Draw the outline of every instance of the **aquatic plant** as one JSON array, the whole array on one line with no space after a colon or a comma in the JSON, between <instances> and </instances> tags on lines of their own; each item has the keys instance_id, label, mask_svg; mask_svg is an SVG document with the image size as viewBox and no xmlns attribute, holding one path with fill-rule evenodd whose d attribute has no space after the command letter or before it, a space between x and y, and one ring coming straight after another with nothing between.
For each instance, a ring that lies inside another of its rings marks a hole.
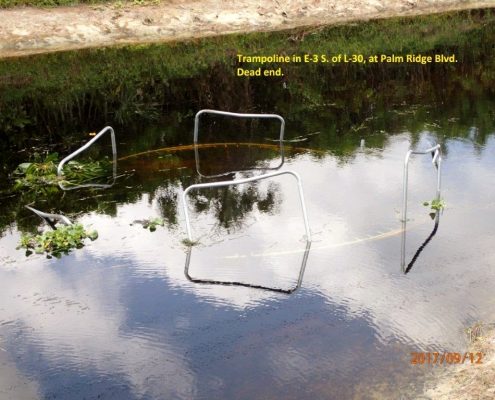
<instances>
[{"instance_id":1,"label":"aquatic plant","mask_svg":"<svg viewBox=\"0 0 495 400\"><path fill-rule=\"evenodd\" d=\"M46 253L48 258L54 257L59 258L64 254L68 254L71 250L84 247L84 240L88 238L93 241L98 238L97 230L87 231L82 224L76 223L77 224L59 226L56 230L49 230L36 235L29 233L24 233L21 237L20 242L17 249L26 248L26 256L30 256L33 252L37 254L42 254Z\"/></svg>"},{"instance_id":2,"label":"aquatic plant","mask_svg":"<svg viewBox=\"0 0 495 400\"><path fill-rule=\"evenodd\" d=\"M99 178L110 176L111 168L111 163L107 158L97 161L90 161L80 162L72 160L65 164L63 170L63 179L65 185L69 184L76 185L92 181Z\"/></svg>"},{"instance_id":3,"label":"aquatic plant","mask_svg":"<svg viewBox=\"0 0 495 400\"><path fill-rule=\"evenodd\" d=\"M137 223L142 225L144 229L149 229L151 233L152 232L156 231L157 226L164 226L164 222L163 219L157 217L157 218L148 219L140 220L135 220L134 223Z\"/></svg>"},{"instance_id":4,"label":"aquatic plant","mask_svg":"<svg viewBox=\"0 0 495 400\"><path fill-rule=\"evenodd\" d=\"M37 192L43 192L49 189L50 186L56 185L58 181L57 172L57 166L56 161L58 157L58 153L52 153L47 155L44 160L41 160L39 154L34 155L35 162L27 162L19 164L18 166L12 174L15 179L14 190L34 190Z\"/></svg>"},{"instance_id":5,"label":"aquatic plant","mask_svg":"<svg viewBox=\"0 0 495 400\"><path fill-rule=\"evenodd\" d=\"M154 218L150 220L149 220L144 223L143 224L143 228L148 229L151 231L149 232L153 232L156 230L157 226L164 226L164 221L160 218Z\"/></svg>"},{"instance_id":6,"label":"aquatic plant","mask_svg":"<svg viewBox=\"0 0 495 400\"><path fill-rule=\"evenodd\" d=\"M197 241L191 241L190 239L186 238L181 241L183 245L185 245L187 247L192 247L197 245L201 242Z\"/></svg>"},{"instance_id":7,"label":"aquatic plant","mask_svg":"<svg viewBox=\"0 0 495 400\"><path fill-rule=\"evenodd\" d=\"M444 209L445 207L445 203L443 199L437 198L438 199L434 199L430 202L424 202L423 205L426 206L430 206L431 209L435 211L440 211Z\"/></svg>"},{"instance_id":8,"label":"aquatic plant","mask_svg":"<svg viewBox=\"0 0 495 400\"><path fill-rule=\"evenodd\" d=\"M60 182L66 186L77 185L109 175L111 162L107 160L97 161L69 161L64 167L63 172L63 176L58 176L57 172L58 158L58 153L50 153L43 160L37 153L34 157L34 161L19 164L12 175L15 179L14 190L17 191L21 190L34 191L41 194L51 192Z\"/></svg>"}]
</instances>

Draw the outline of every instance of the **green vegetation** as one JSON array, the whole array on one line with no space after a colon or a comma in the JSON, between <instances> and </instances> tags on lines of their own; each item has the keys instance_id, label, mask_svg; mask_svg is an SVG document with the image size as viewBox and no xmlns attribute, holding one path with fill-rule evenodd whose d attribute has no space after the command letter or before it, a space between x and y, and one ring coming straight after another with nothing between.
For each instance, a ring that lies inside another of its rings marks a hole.
<instances>
[{"instance_id":1,"label":"green vegetation","mask_svg":"<svg viewBox=\"0 0 495 400\"><path fill-rule=\"evenodd\" d=\"M26 248L26 256L30 256L33 252L37 254L42 254L46 253L48 258L54 257L58 258L74 249L84 247L84 239L88 238L92 241L96 240L98 236L97 231L86 231L84 227L80 224L58 226L57 229L43 232L43 233L34 235L27 232L21 236L20 243L17 249Z\"/></svg>"},{"instance_id":2,"label":"green vegetation","mask_svg":"<svg viewBox=\"0 0 495 400\"><path fill-rule=\"evenodd\" d=\"M126 168L135 175L125 178L125 188L114 187L103 191L88 189L60 193L56 186L24 182L23 166L14 177L20 181L18 190L13 192L8 179L12 171L25 159L40 164L46 160L30 156L33 152L66 154L88 136L83 132L96 131L108 123L115 127L122 147L121 156L166 146L190 143L193 116L201 108L257 112L275 112L287 118L286 140L304 137L304 142L292 145L318 149L310 155L316 158L330 151L341 164L361 153L386 147L391 134L407 131L413 147L426 130L437 143L445 144L450 137L465 138L481 151L495 128L495 54L492 48L495 38L495 10L478 10L443 15L383 20L345 26L306 28L284 32L226 36L161 45L144 45L49 54L23 58L0 60L0 206L0 235L15 222L21 231L33 231L37 219L29 218L22 205L42 201L44 209L58 209L115 214L117 204L136 200L146 191L158 204L161 217L168 226L178 225L176 182L186 185L197 183L191 172L191 159L187 152L126 162ZM403 64L351 65L294 64L286 67L282 78L238 78L236 54L300 54L305 52L318 53L408 54L455 54L459 62L454 64L409 65ZM231 191L191 194L191 205L198 213L213 208L220 228L235 229L255 205L265 213L277 207L276 189L267 193ZM228 158L230 168L236 170L260 160L271 160L278 155L272 150L255 149L250 160L243 148L238 154L232 149L219 149L218 160ZM253 126L237 121L222 131L225 141L234 141L241 137L253 142L265 141L267 124ZM224 166L212 157L201 164L206 173L218 173ZM85 154L92 159L103 159L104 147L94 146ZM201 139L215 140L214 130L208 128L206 119ZM359 151L359 141L365 138L365 148ZM56 159L44 170L53 171ZM264 136L256 137L254 133L263 132ZM294 153L288 149L287 160ZM53 176L43 179L56 182Z\"/></svg>"},{"instance_id":3,"label":"green vegetation","mask_svg":"<svg viewBox=\"0 0 495 400\"><path fill-rule=\"evenodd\" d=\"M495 10L479 10L421 17L389 19L344 26L307 28L284 32L234 35L161 45L143 45L50 54L14 59L0 60L0 146L8 147L30 145L33 138L46 138L53 142L62 142L69 132L98 128L108 121L125 126L140 125L142 120L157 120L161 115L174 113L180 119L203 107L226 109L276 109L302 124L308 112L320 113L324 107L332 121L338 113L340 126L332 125L334 135L342 136L342 132L364 129L365 134L371 130L388 130L388 126L365 121L363 111L373 106L375 118L390 110L390 104L400 104L399 99L415 100L420 96L434 98L440 96L455 105L455 111L466 111L466 100L456 95L461 90L469 91L472 96L477 96L481 85L495 89L495 64L491 45L494 36ZM297 54L310 53L329 54L358 52L365 55L385 53L404 54L456 53L459 62L455 64L415 65L400 64L352 65L293 64L286 67L282 78L240 78L235 76L236 54ZM256 106L252 104L253 93L266 100ZM422 129L412 118L409 129L415 131ZM486 117L482 124L493 128L493 121ZM455 76L447 86L443 81L446 76ZM448 114L440 122L448 123ZM473 73L466 74L466 68L471 69Z\"/></svg>"},{"instance_id":4,"label":"green vegetation","mask_svg":"<svg viewBox=\"0 0 495 400\"><path fill-rule=\"evenodd\" d=\"M64 165L63 170L63 180L65 185L80 185L85 183L92 182L100 178L110 177L111 173L111 163L107 158L102 160L78 161L71 160Z\"/></svg>"},{"instance_id":5,"label":"green vegetation","mask_svg":"<svg viewBox=\"0 0 495 400\"><path fill-rule=\"evenodd\" d=\"M109 176L111 163L107 160L99 161L89 161L81 162L71 160L63 167L63 176L57 176L58 153L50 153L43 159L36 153L33 162L20 163L11 176L15 177L14 191L32 191L38 194L47 194L58 190L58 184L62 183L66 186L75 185L79 185L102 177Z\"/></svg>"},{"instance_id":6,"label":"green vegetation","mask_svg":"<svg viewBox=\"0 0 495 400\"><path fill-rule=\"evenodd\" d=\"M147 219L143 220L137 220L133 222L137 223L142 225L144 229L149 229L150 233L156 231L157 227L160 226L164 226L164 220L161 218L156 217L156 218Z\"/></svg>"},{"instance_id":7,"label":"green vegetation","mask_svg":"<svg viewBox=\"0 0 495 400\"><path fill-rule=\"evenodd\" d=\"M197 241L192 241L187 238L186 238L182 240L182 244L187 247L192 247L197 245L201 242Z\"/></svg>"},{"instance_id":8,"label":"green vegetation","mask_svg":"<svg viewBox=\"0 0 495 400\"><path fill-rule=\"evenodd\" d=\"M85 4L93 3L93 1L77 0L0 0L0 8L9 8L19 6L32 6L43 7L56 6L69 5L82 4L87 3Z\"/></svg>"},{"instance_id":9,"label":"green vegetation","mask_svg":"<svg viewBox=\"0 0 495 400\"><path fill-rule=\"evenodd\" d=\"M58 153L53 153L46 156L44 160L41 160L39 155L35 153L34 162L27 162L19 164L12 175L15 179L14 190L31 190L41 194L54 190L54 186L58 183L59 179L57 175L57 163Z\"/></svg>"},{"instance_id":10,"label":"green vegetation","mask_svg":"<svg viewBox=\"0 0 495 400\"><path fill-rule=\"evenodd\" d=\"M20 6L48 7L65 6L71 6L81 4L99 4L110 3L119 4L123 5L121 1L109 0L0 0L0 8L8 8ZM148 1L144 0L135 0L131 1L127 1L124 3L133 4L155 4L159 1L157 0Z\"/></svg>"},{"instance_id":11,"label":"green vegetation","mask_svg":"<svg viewBox=\"0 0 495 400\"><path fill-rule=\"evenodd\" d=\"M438 211L440 211L444 209L446 205L443 199L437 198L439 199L434 199L430 202L424 202L423 205L427 207L428 206L430 206L431 210Z\"/></svg>"}]
</instances>

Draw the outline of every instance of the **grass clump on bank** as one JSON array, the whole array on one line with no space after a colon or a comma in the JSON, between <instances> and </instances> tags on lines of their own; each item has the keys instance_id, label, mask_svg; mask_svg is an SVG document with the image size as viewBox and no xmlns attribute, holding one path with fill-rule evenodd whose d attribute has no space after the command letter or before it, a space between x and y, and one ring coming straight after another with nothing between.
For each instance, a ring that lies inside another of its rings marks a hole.
<instances>
[{"instance_id":1,"label":"grass clump on bank","mask_svg":"<svg viewBox=\"0 0 495 400\"><path fill-rule=\"evenodd\" d=\"M64 6L68 6L80 4L89 4L102 3L105 1L99 0L0 0L0 8L9 8L21 6L47 7Z\"/></svg>"},{"instance_id":2,"label":"grass clump on bank","mask_svg":"<svg viewBox=\"0 0 495 400\"><path fill-rule=\"evenodd\" d=\"M118 8L127 5L157 5L161 0L123 0L125 1L117 0L0 0L0 9L4 9L23 6L38 7L57 7L64 6L87 5L94 5L98 4L103 5L112 5Z\"/></svg>"},{"instance_id":3,"label":"grass clump on bank","mask_svg":"<svg viewBox=\"0 0 495 400\"><path fill-rule=\"evenodd\" d=\"M68 130L74 131L86 129L89 120L98 125L111 121L117 125L126 126L139 120L153 120L194 102L200 108L247 108L253 90L266 90L268 96L279 99L276 108L282 108L287 95L299 97L316 108L325 104L333 104L342 111L357 111L384 98L404 97L400 89L384 87L372 91L363 82L417 81L414 89L439 93L431 76L443 77L450 73L458 73L449 84L439 84L443 91L452 89L455 96L460 87L475 91L482 80L489 83L493 81L491 45L495 27L495 13L488 10L421 17L371 21L353 25L301 28L285 32L222 36L178 43L139 45L48 54L31 57L27 63L25 57L0 61L0 109L0 148L15 145L32 139L28 132L36 131L35 136L65 137ZM256 64L236 63L236 54L328 54L358 53L368 56L372 54L456 54L459 62L455 64L421 65L342 65L300 64L288 65L284 70L285 90L279 94L274 93L281 82L271 80L269 85L261 80L241 79L234 74L237 67L254 68ZM465 67L484 63L482 77L466 81ZM2 2L27 0L0 0Z\"/></svg>"}]
</instances>

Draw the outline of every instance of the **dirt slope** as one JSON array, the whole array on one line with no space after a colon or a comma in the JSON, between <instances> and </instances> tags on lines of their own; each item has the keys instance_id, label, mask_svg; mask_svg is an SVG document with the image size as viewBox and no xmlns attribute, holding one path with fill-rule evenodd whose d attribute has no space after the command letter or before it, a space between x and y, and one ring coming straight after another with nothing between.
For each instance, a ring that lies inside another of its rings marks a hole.
<instances>
[{"instance_id":1,"label":"dirt slope","mask_svg":"<svg viewBox=\"0 0 495 400\"><path fill-rule=\"evenodd\" d=\"M333 24L352 20L432 13L450 10L495 6L495 0L312 0L308 1L300 0L239 0L235 1L215 0L165 0L157 5L139 6L116 3L112 5L63 7L42 9L36 8L19 8L0 11L0 58L26 55L45 52L132 43L158 42L239 32L280 30L294 27L317 24Z\"/></svg>"}]
</instances>

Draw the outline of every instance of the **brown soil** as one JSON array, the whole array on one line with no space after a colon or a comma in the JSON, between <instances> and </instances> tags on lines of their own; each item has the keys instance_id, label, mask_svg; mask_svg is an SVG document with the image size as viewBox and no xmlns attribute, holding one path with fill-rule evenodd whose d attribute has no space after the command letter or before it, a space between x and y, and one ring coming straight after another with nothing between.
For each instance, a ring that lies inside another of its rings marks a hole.
<instances>
[{"instance_id":1,"label":"brown soil","mask_svg":"<svg viewBox=\"0 0 495 400\"><path fill-rule=\"evenodd\" d=\"M477 352L483 353L482 364L479 364L467 362L464 364L448 366L438 366L438 368L447 368L438 374L434 380L426 385L425 398L432 400L450 400L454 399L473 400L491 400L495 399L495 330L480 326L480 330L476 336L472 341L469 351L474 353L474 360L478 361Z\"/></svg>"},{"instance_id":2,"label":"brown soil","mask_svg":"<svg viewBox=\"0 0 495 400\"><path fill-rule=\"evenodd\" d=\"M170 41L232 33L279 30L310 25L324 25L356 20L434 13L446 11L495 6L495 0L296 0L239 0L234 2L222 0L165 0L156 5L139 6L120 2L109 5L48 8L21 8L0 10L0 58L21 56L39 53L123 44Z\"/></svg>"}]
</instances>

